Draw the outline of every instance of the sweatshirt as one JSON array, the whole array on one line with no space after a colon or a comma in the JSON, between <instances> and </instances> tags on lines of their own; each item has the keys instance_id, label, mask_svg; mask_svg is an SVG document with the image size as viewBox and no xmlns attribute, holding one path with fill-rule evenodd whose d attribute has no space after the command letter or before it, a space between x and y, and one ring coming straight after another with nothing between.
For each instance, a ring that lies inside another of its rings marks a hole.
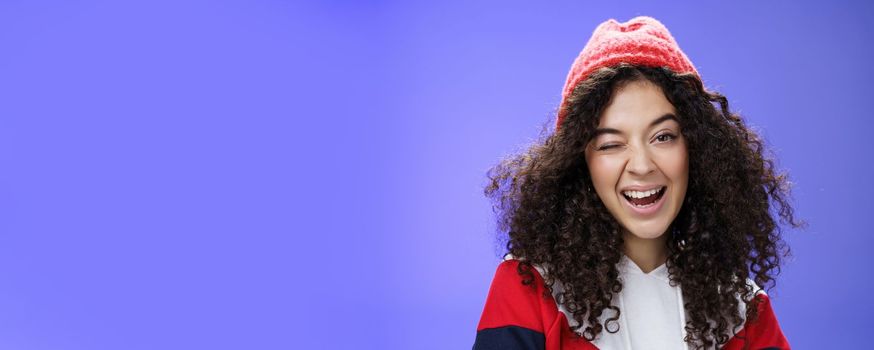
<instances>
[{"instance_id":1,"label":"sweatshirt","mask_svg":"<svg viewBox=\"0 0 874 350\"><path fill-rule=\"evenodd\" d=\"M535 265L534 276L534 288L521 284L522 278L517 272L518 260L508 254L498 267L490 287L481 318L477 327L473 350L501 349L506 350L529 349L548 350L619 349L689 349L684 341L686 317L680 286L670 286L665 264L646 274L632 261L624 255L618 265L623 288L613 299L613 304L621 310L619 319L607 327L606 319L615 316L610 309L605 310L600 318L601 324L614 332L602 331L593 341L588 341L574 334L569 325L577 324L567 309L558 300L564 286L558 281L554 282L552 298L544 297L545 286L543 277L547 272L541 267ZM720 349L739 350L744 348L744 337L748 343L748 349L791 349L778 324L767 295L748 278L748 282L758 291L754 297L760 299L758 318L753 322L743 322L743 326L734 329L732 338ZM740 316L745 317L746 303L739 302Z\"/></svg>"}]
</instances>

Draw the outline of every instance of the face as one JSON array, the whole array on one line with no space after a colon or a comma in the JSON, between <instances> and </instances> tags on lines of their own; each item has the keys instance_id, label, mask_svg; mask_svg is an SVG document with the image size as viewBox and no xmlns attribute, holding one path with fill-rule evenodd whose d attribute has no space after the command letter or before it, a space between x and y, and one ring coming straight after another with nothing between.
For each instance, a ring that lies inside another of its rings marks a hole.
<instances>
[{"instance_id":1,"label":"face","mask_svg":"<svg viewBox=\"0 0 874 350\"><path fill-rule=\"evenodd\" d=\"M688 180L688 156L685 140L681 133L674 106L667 100L659 87L648 81L635 81L626 85L614 93L611 101L601 115L596 135L587 146L585 155L595 191L606 207L622 228L624 236L631 235L643 239L657 239L665 233L679 212L685 196Z\"/></svg>"}]
</instances>

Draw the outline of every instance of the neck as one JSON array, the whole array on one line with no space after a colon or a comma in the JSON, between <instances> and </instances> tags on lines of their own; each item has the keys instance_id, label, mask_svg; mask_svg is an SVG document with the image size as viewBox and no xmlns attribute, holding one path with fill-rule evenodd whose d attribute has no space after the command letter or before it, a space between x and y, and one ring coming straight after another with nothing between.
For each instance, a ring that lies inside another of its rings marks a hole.
<instances>
[{"instance_id":1,"label":"neck","mask_svg":"<svg viewBox=\"0 0 874 350\"><path fill-rule=\"evenodd\" d=\"M637 265L644 273L648 273L666 262L667 258L667 249L666 244L668 237L667 233L651 239L641 238L627 232L623 232L624 245L623 247L625 255Z\"/></svg>"}]
</instances>

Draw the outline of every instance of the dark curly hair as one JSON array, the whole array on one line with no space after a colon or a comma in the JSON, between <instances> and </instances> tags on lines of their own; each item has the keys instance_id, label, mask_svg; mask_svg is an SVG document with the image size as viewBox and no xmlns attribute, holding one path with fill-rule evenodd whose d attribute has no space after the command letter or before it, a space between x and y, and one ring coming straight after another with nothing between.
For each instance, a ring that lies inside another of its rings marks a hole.
<instances>
[{"instance_id":1,"label":"dark curly hair","mask_svg":"<svg viewBox=\"0 0 874 350\"><path fill-rule=\"evenodd\" d=\"M546 125L538 141L526 149L505 159L489 170L485 194L492 202L497 216L499 237L509 253L520 259L518 271L526 285L533 285L532 266L548 266L546 295L552 293L556 279L565 287L558 297L578 324L572 329L591 341L607 327L609 333L618 331L619 308L611 305L612 296L623 289L616 264L620 261L623 243L618 222L611 215L591 187L592 183L584 152L612 95L627 83L644 79L656 84L675 107L689 155L688 189L683 204L669 231L667 268L672 285L681 284L688 317L685 342L707 348L729 341L732 329L744 322L738 307L737 295L747 302L747 320L756 320L758 301L746 278L767 289L773 288L783 258L788 256L789 250L781 238L781 228L774 219L776 215L795 228L805 224L796 220L789 202L790 184L785 174L776 172L773 159L767 156L763 140L736 114L730 112L727 99L721 94L705 90L700 79L692 74L676 74L668 69L621 64L598 70L576 87L568 101L566 118L553 134ZM607 308L616 313L602 325L598 319Z\"/></svg>"}]
</instances>

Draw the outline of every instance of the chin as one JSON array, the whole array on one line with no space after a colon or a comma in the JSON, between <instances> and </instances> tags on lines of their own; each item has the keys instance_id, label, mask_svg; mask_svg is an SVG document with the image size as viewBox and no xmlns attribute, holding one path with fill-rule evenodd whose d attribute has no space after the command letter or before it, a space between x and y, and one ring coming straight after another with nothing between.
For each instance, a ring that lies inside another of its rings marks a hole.
<instances>
[{"instance_id":1,"label":"chin","mask_svg":"<svg viewBox=\"0 0 874 350\"><path fill-rule=\"evenodd\" d=\"M667 225L663 226L660 226L656 228L648 227L632 227L627 230L629 234L634 236L640 239L655 239L660 237L664 235L668 229Z\"/></svg>"}]
</instances>

